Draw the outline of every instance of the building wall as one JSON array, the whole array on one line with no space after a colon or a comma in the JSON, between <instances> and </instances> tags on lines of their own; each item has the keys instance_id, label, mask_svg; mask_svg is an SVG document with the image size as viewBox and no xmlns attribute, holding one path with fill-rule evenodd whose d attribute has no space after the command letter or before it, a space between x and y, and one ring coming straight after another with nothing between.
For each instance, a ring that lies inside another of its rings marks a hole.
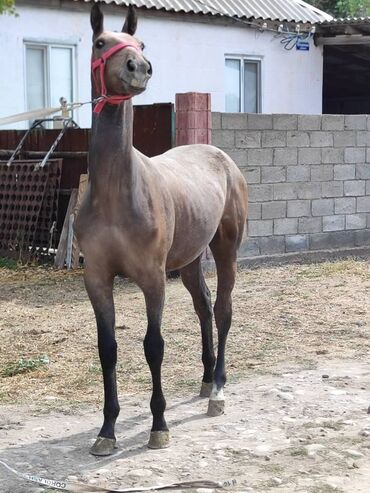
<instances>
[{"instance_id":1,"label":"building wall","mask_svg":"<svg viewBox=\"0 0 370 493\"><path fill-rule=\"evenodd\" d=\"M249 183L249 203L248 238L241 248L240 257L304 251L356 247L370 245L370 117L363 115L350 116L336 115L248 115L214 113L212 143L221 148L231 156L239 166Z\"/></svg>"},{"instance_id":2,"label":"building wall","mask_svg":"<svg viewBox=\"0 0 370 493\"><path fill-rule=\"evenodd\" d=\"M225 54L262 56L262 113L322 113L322 72L323 66L322 47L314 47L312 40L309 52L284 49L273 33L262 33L242 25L222 25L212 19L208 22L191 22L184 16L162 16L159 12L139 14L138 35L146 44L145 54L152 62L154 74L146 92L135 99L135 104L149 104L157 102L174 102L176 93L192 91L212 93L212 111L224 111L224 62ZM75 44L76 48L76 100L85 101L90 99L90 71L91 29L89 23L89 8L81 2L72 11L22 5L17 6L19 17L0 15L0 44L2 48L2 65L7 77L0 77L0 89L2 96L0 106L0 117L25 111L24 40L47 41ZM106 27L111 30L120 30L123 22L123 11L106 9ZM90 108L86 107L76 112L76 119L82 128L90 125ZM15 128L22 128L25 124L18 124Z\"/></svg>"}]
</instances>

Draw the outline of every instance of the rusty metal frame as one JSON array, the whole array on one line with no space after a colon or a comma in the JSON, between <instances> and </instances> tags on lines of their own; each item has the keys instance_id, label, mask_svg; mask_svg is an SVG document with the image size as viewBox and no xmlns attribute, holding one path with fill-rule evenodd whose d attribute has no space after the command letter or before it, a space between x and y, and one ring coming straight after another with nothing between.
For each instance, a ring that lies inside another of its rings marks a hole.
<instances>
[{"instance_id":1,"label":"rusty metal frame","mask_svg":"<svg viewBox=\"0 0 370 493\"><path fill-rule=\"evenodd\" d=\"M9 167L5 161L0 162L0 251L21 258L28 257L34 253L47 253L51 243L51 236L57 213L62 163L62 159L54 159L49 161L49 165L35 172L35 161L17 160L13 166Z\"/></svg>"},{"instance_id":2,"label":"rusty metal frame","mask_svg":"<svg viewBox=\"0 0 370 493\"><path fill-rule=\"evenodd\" d=\"M35 169L41 168L45 166L62 138L67 128L78 128L77 123L71 118L61 118L57 118L39 119L34 121L30 128L29 128L20 141L8 161L6 166L10 167L14 162L17 155L21 150L29 135L34 129L41 126L45 123L50 122L61 121L63 125L60 132L52 145L41 162L35 164Z\"/></svg>"}]
</instances>

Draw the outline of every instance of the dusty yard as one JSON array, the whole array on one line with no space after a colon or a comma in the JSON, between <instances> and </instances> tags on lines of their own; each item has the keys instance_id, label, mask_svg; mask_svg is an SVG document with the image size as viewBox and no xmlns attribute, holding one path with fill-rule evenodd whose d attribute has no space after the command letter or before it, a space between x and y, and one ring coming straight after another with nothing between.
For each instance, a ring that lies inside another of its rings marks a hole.
<instances>
[{"instance_id":1,"label":"dusty yard","mask_svg":"<svg viewBox=\"0 0 370 493\"><path fill-rule=\"evenodd\" d=\"M102 396L101 374L97 354L93 313L83 287L82 275L36 269L16 270L0 269L1 348L0 359L0 459L23 471L61 479L69 476L93 483L125 486L154 484L177 480L238 478L237 491L368 492L370 480L370 416L366 413L370 400L370 311L370 271L369 262L351 260L317 265L297 265L240 271L234 295L234 319L229 338L227 357L229 381L227 388L227 413L218 419L205 417L206 401L194 397L199 390L202 367L200 361L200 334L190 298L179 280L169 281L163 328L166 345L163 378L168 404L168 418L173 436L171 449L154 452L145 448L150 422L148 411L150 379L142 348L145 325L143 297L133 284L117 279L115 291L119 353L118 379L122 411L118 426L119 448L115 457L97 460L86 453L101 421L100 405ZM47 491L23 482L0 467L1 491L15 493ZM208 275L208 284L214 294L216 276Z\"/></svg>"}]
</instances>

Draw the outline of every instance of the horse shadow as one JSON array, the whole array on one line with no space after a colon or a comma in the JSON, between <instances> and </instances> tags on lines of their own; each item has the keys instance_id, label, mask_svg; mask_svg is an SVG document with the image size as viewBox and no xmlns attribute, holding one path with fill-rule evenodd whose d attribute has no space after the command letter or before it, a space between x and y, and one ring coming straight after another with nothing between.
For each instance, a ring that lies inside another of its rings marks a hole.
<instances>
[{"instance_id":1,"label":"horse shadow","mask_svg":"<svg viewBox=\"0 0 370 493\"><path fill-rule=\"evenodd\" d=\"M62 480L71 475L78 476L95 470L120 460L153 453L147 447L150 430L151 414L149 410L148 412L139 412L118 422L116 428L118 440L118 447L115 453L107 457L94 457L89 454L89 448L99 431L99 427L94 427L79 433L75 433L61 438L43 439L30 443L17 446L10 446L0 451L0 459L21 472L30 474L39 475L51 479ZM9 485L7 491L14 493L30 491L27 487L28 483L21 483L19 479L0 465L0 477L6 478L5 484ZM194 414L180 418L174 416L168 420L169 429L173 429L190 422L209 419L205 413L198 413L194 409ZM177 408L205 400L198 397L190 397L181 400L167 407L169 413ZM82 420L84 416L78 416ZM145 431L142 430L145 424Z\"/></svg>"}]
</instances>

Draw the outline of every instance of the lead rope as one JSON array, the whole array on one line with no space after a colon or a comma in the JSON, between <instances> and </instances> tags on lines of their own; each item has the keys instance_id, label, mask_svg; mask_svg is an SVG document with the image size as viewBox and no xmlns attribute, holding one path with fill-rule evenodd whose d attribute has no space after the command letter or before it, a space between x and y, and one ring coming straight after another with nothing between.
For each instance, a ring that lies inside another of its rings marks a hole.
<instances>
[{"instance_id":1,"label":"lead rope","mask_svg":"<svg viewBox=\"0 0 370 493\"><path fill-rule=\"evenodd\" d=\"M48 479L35 475L27 473L23 473L16 470L0 459L0 464L8 470L20 478L28 481L59 490L74 493L137 493L155 491L165 491L185 489L195 489L199 488L210 489L224 489L234 487L237 483L235 479L231 479L217 482L206 480L201 480L181 482L177 482L170 484L155 486L134 488L112 489L97 485L89 485L78 482L71 482L64 480L59 481L52 479Z\"/></svg>"},{"instance_id":2,"label":"lead rope","mask_svg":"<svg viewBox=\"0 0 370 493\"><path fill-rule=\"evenodd\" d=\"M63 106L51 108L45 108L17 114L2 118L0 118L0 126L7 124L39 118L42 118L62 111L63 110L71 111L87 104L91 104L95 105L93 111L95 114L99 114L106 104L118 105L122 102L132 98L132 95L115 95L111 96L107 94L107 90L104 79L104 72L107 60L116 53L121 50L129 47L141 52L138 46L128 43L119 43L111 48L99 58L93 61L91 65L93 77L96 89L98 90L97 83L98 78L94 71L99 70L100 86L101 95L98 97L89 101L84 102L72 103Z\"/></svg>"},{"instance_id":3,"label":"lead rope","mask_svg":"<svg viewBox=\"0 0 370 493\"><path fill-rule=\"evenodd\" d=\"M7 124L36 119L42 118L60 112L64 110L72 111L81 107L88 104L97 104L105 100L107 96L98 96L100 97L84 102L80 102L70 103L65 106L56 107L48 108L44 108L22 113L11 115L6 117L0 118L0 126Z\"/></svg>"}]
</instances>

